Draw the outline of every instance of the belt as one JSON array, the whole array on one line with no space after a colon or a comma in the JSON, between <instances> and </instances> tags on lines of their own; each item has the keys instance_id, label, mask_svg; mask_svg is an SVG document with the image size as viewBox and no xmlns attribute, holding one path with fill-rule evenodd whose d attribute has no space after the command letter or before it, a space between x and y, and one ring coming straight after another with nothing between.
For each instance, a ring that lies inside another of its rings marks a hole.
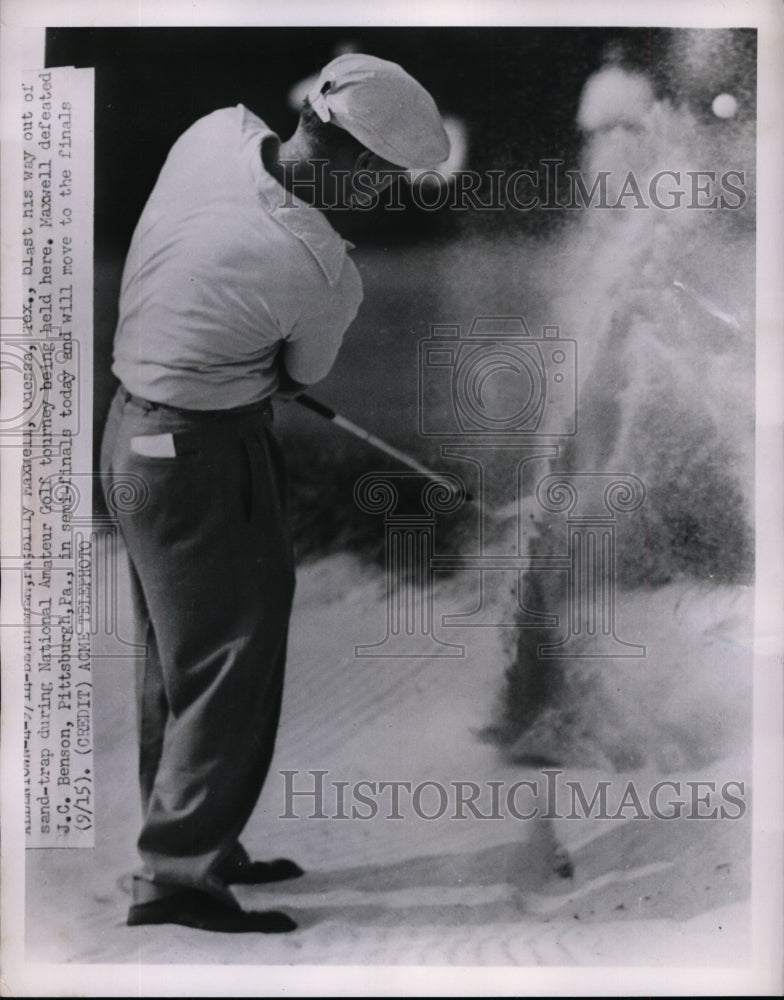
<instances>
[{"instance_id":1,"label":"belt","mask_svg":"<svg viewBox=\"0 0 784 1000\"><path fill-rule=\"evenodd\" d=\"M133 403L147 412L155 410L160 410L187 417L231 417L258 413L272 417L273 413L272 405L269 398L239 407L227 409L205 410L200 410L180 408L158 402L147 400L131 393L121 384L118 392L123 401Z\"/></svg>"}]
</instances>

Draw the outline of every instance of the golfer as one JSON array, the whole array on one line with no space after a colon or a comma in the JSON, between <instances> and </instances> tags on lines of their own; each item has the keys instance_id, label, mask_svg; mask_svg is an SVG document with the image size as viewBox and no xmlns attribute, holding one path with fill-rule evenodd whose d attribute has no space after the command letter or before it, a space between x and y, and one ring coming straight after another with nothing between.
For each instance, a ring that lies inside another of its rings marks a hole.
<instances>
[{"instance_id":1,"label":"golfer","mask_svg":"<svg viewBox=\"0 0 784 1000\"><path fill-rule=\"evenodd\" d=\"M361 281L348 249L322 210L341 200L361 172L365 197L389 183L385 168L429 167L446 159L450 148L434 100L416 81L396 64L354 52L327 64L311 90L294 134L285 143L243 105L207 114L184 133L171 150L134 232L123 275L112 370L121 383L111 407L103 441L102 466L107 484L134 477L144 496L137 509L117 515L129 555L136 615L148 653L139 665L138 687L142 825L138 846L141 858L128 925L171 923L223 932L286 932L296 923L280 911L243 911L231 891L230 884L271 882L303 874L294 861L251 861L238 839L257 802L272 757L280 710L294 575L284 459L272 431L272 396L294 394L327 375L362 299Z\"/></svg>"}]
</instances>

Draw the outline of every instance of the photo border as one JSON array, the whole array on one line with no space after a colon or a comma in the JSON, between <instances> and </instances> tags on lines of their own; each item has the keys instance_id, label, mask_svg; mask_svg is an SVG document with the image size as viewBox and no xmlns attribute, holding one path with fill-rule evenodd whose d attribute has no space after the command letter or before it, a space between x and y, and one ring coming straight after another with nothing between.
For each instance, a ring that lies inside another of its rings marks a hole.
<instances>
[{"instance_id":1,"label":"photo border","mask_svg":"<svg viewBox=\"0 0 784 1000\"><path fill-rule=\"evenodd\" d=\"M3 733L0 762L2 780L3 992L7 995L279 995L297 993L304 995L514 995L723 994L776 993L781 990L781 913L783 805L781 631L783 540L782 412L784 357L782 274L784 263L782 108L784 104L784 12L776 2L688 2L679 5L633 2L624 5L558 0L529 2L387 4L372 10L358 2L286 4L283 9L239 0L229 3L167 0L49 3L32 0L1 0L2 34L3 246L15 227L14 90L23 61L41 49L45 26L227 26L444 25L616 25L675 27L757 27L759 46L757 277L757 552L754 691L753 960L749 969L587 968L276 967L267 965L260 985L257 966L219 967L145 966L30 965L24 960L24 840L17 803L21 800L21 720L14 717L13 706L20 703L21 680L15 671L15 637L3 634ZM18 286L18 258L8 250L3 254L2 315L12 313ZM3 470L4 489L14 487L6 459ZM4 520L3 537L11 530Z\"/></svg>"}]
</instances>

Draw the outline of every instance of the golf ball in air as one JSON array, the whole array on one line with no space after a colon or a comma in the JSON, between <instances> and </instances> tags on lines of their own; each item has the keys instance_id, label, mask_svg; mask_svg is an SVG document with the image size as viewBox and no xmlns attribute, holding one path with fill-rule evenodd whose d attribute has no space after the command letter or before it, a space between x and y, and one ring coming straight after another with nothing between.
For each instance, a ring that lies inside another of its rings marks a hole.
<instances>
[{"instance_id":1,"label":"golf ball in air","mask_svg":"<svg viewBox=\"0 0 784 1000\"><path fill-rule=\"evenodd\" d=\"M723 93L716 96L712 103L712 111L718 118L726 119L734 117L737 110L737 102L734 96L727 93Z\"/></svg>"}]
</instances>

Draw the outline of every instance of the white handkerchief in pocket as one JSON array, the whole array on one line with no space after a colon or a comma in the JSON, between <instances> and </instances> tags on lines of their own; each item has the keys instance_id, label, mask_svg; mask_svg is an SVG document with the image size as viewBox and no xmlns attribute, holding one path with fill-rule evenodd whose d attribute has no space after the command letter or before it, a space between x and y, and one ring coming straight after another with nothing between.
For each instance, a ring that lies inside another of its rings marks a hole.
<instances>
[{"instance_id":1,"label":"white handkerchief in pocket","mask_svg":"<svg viewBox=\"0 0 784 1000\"><path fill-rule=\"evenodd\" d=\"M176 452L173 435L169 433L163 434L131 437L130 446L132 451L139 455L158 458L171 458L176 457Z\"/></svg>"}]
</instances>

